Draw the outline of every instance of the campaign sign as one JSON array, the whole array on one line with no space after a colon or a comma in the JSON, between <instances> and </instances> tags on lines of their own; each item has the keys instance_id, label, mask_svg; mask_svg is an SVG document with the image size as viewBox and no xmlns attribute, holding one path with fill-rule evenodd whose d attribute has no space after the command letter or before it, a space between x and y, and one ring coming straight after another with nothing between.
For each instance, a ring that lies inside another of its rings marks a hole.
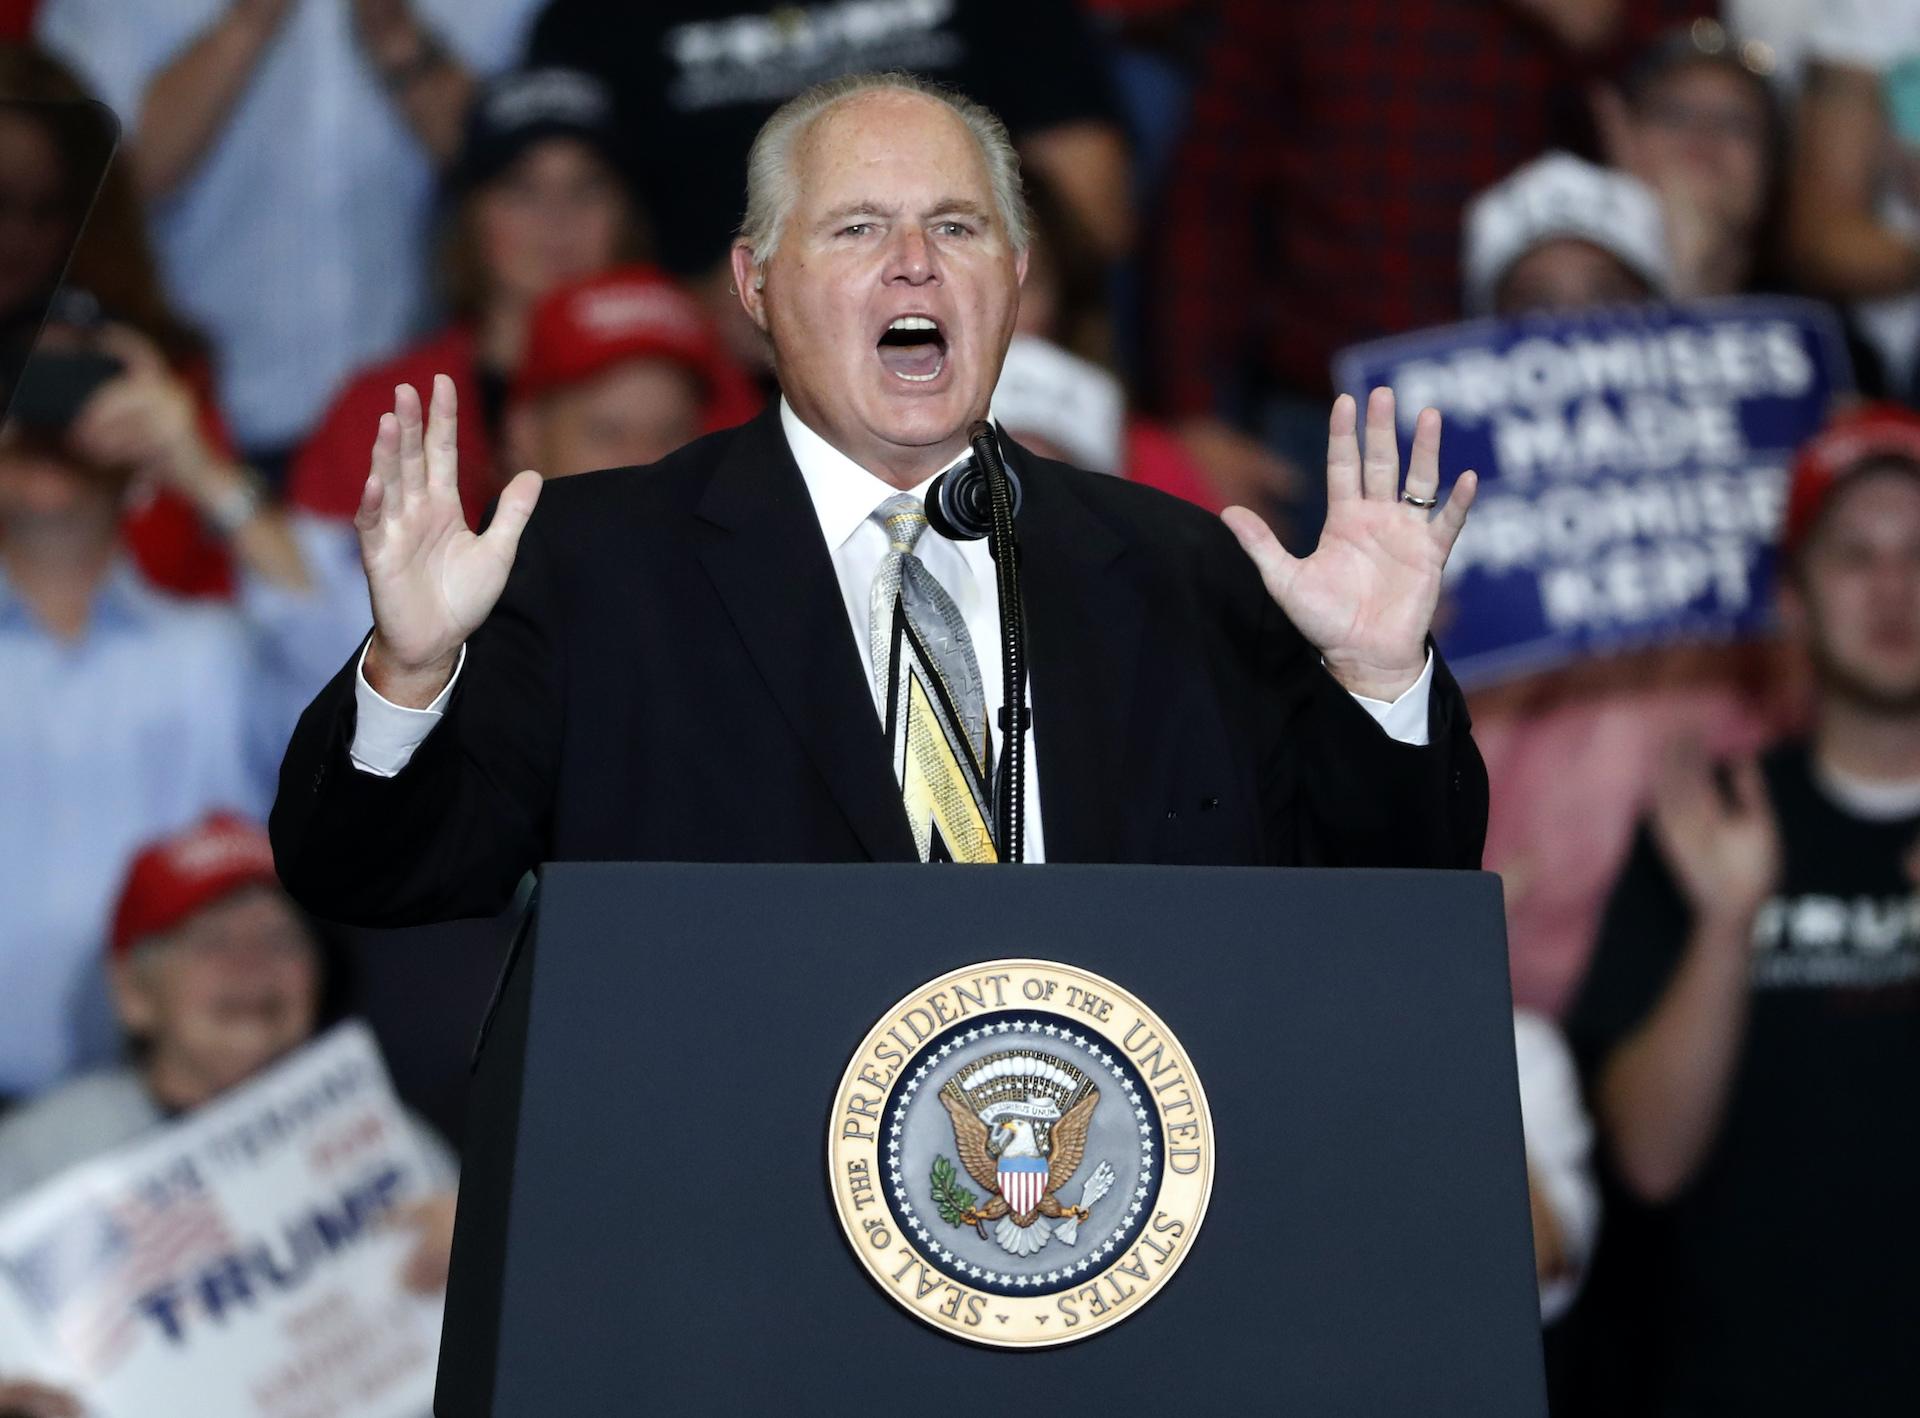
<instances>
[{"instance_id":1,"label":"campaign sign","mask_svg":"<svg viewBox=\"0 0 1920 1418\"><path fill-rule=\"evenodd\" d=\"M65 1172L0 1213L0 1373L64 1387L84 1400L90 1418L191 1414L204 1418L419 1418L431 1408L442 1302L406 1293L399 1279L413 1236L386 1221L390 1213L445 1183L394 1096L370 1032L350 1022L249 1082L134 1144Z\"/></svg>"},{"instance_id":2,"label":"campaign sign","mask_svg":"<svg viewBox=\"0 0 1920 1418\"><path fill-rule=\"evenodd\" d=\"M1685 640L1738 638L1766 625L1778 535L1794 449L1823 423L1833 394L1851 388L1851 371L1837 323L1821 305L1792 299L1755 297L1463 324L1365 343L1342 352L1334 362L1337 386L1363 400L1373 386L1395 389L1403 451L1420 408L1436 406L1445 416L1441 455L1443 489L1468 467L1482 479L1478 499L1447 567L1447 591L1436 633L1446 660L1463 683L1482 684L1594 655Z\"/></svg>"}]
</instances>

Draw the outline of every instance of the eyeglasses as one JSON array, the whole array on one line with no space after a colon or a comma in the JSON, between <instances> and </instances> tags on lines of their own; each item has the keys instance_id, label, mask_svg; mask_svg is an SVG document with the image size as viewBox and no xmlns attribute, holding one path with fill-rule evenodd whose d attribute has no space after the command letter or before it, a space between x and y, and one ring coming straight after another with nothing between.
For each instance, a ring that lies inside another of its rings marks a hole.
<instances>
[{"instance_id":1,"label":"eyeglasses","mask_svg":"<svg viewBox=\"0 0 1920 1418\"><path fill-rule=\"evenodd\" d=\"M1768 126L1764 116L1747 106L1695 102L1670 96L1644 99L1636 109L1643 121L1677 132L1756 145L1763 144L1767 140Z\"/></svg>"}]
</instances>

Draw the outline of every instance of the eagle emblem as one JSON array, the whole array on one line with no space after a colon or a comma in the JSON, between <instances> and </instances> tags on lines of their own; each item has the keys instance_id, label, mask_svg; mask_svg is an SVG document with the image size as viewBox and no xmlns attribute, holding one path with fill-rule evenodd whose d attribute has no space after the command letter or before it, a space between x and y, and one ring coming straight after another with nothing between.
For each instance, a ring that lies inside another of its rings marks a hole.
<instances>
[{"instance_id":1,"label":"eagle emblem","mask_svg":"<svg viewBox=\"0 0 1920 1418\"><path fill-rule=\"evenodd\" d=\"M992 1054L961 1069L938 1093L952 1123L956 1150L967 1175L987 1194L984 1203L962 1188L948 1159L937 1158L931 1181L941 1216L952 1224L971 1226L1012 1255L1031 1256L1056 1237L1066 1245L1075 1244L1079 1225L1115 1181L1112 1166L1102 1160L1083 1184L1078 1204L1064 1205L1058 1196L1079 1171L1085 1155L1088 1133L1101 1094L1090 1078L1068 1060L1033 1049Z\"/></svg>"}]
</instances>

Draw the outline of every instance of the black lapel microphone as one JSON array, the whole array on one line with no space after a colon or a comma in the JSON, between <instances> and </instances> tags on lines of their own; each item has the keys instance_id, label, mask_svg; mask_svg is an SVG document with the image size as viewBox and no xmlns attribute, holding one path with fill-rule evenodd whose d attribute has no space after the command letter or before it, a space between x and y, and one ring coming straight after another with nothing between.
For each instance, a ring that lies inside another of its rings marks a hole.
<instances>
[{"instance_id":1,"label":"black lapel microphone","mask_svg":"<svg viewBox=\"0 0 1920 1418\"><path fill-rule=\"evenodd\" d=\"M995 568L998 616L1001 634L1004 703L1001 711L1002 749L994 790L994 836L1000 862L1014 865L1023 861L1027 723L1025 650L1018 550L1013 523L1022 501L1019 480L1003 462L994 425L982 419L968 429L973 458L935 479L924 501L929 527L950 541L987 539Z\"/></svg>"}]
</instances>

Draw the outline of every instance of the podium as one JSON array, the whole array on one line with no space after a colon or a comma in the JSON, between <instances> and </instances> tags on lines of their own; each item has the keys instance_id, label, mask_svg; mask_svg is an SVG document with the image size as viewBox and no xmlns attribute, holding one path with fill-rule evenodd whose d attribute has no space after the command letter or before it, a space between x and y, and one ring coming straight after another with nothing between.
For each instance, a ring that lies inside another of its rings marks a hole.
<instances>
[{"instance_id":1,"label":"podium","mask_svg":"<svg viewBox=\"0 0 1920 1418\"><path fill-rule=\"evenodd\" d=\"M544 869L535 911L512 954L479 1044L435 1410L439 1418L544 1418L548 1415L943 1413L1042 1404L1072 1412L1539 1418L1545 1402L1499 881L1472 873L1078 866L1024 868L557 864ZM839 1086L857 1049L898 1000L957 967L1015 956L1061 962L1113 981L1164 1020L1203 1083L1212 1124L1212 1193L1179 1267L1135 1313L1076 1342L1016 1351L968 1342L922 1321L865 1268L836 1211L827 1158Z\"/></svg>"}]
</instances>

